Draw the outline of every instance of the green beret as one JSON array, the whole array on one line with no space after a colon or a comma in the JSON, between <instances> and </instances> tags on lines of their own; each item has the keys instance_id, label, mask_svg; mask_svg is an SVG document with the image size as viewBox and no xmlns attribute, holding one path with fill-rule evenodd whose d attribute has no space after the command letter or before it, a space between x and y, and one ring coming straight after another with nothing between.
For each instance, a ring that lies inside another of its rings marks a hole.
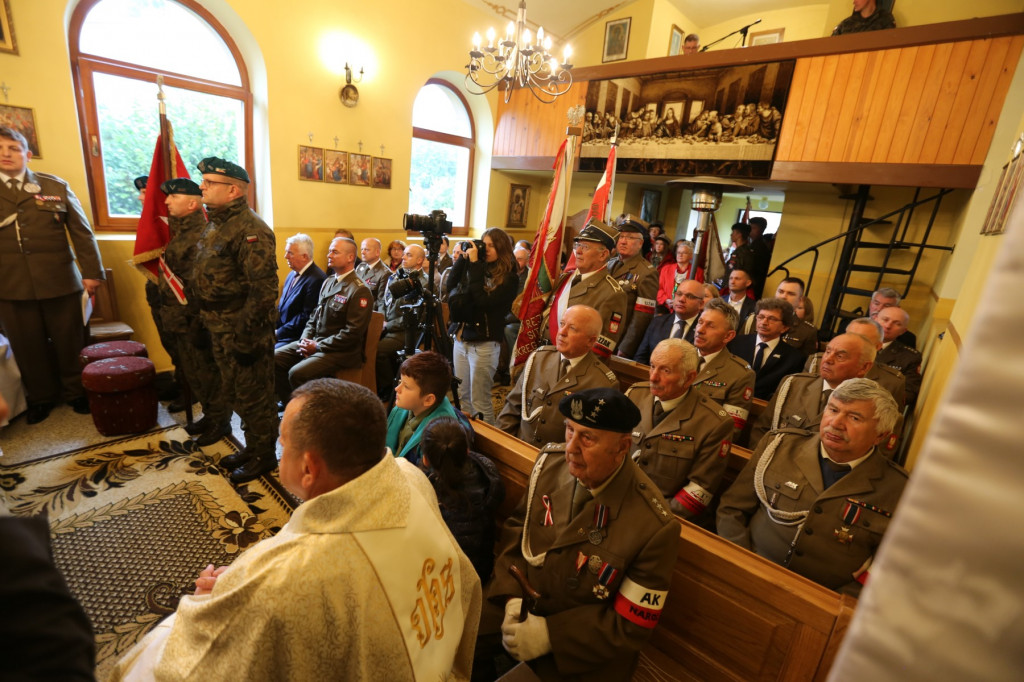
<instances>
[{"instance_id":1,"label":"green beret","mask_svg":"<svg viewBox=\"0 0 1024 682\"><path fill-rule=\"evenodd\" d=\"M188 178L175 178L162 183L160 187L161 191L168 195L176 194L201 196L202 193L200 187L195 182Z\"/></svg>"},{"instance_id":2,"label":"green beret","mask_svg":"<svg viewBox=\"0 0 1024 682\"><path fill-rule=\"evenodd\" d=\"M611 388L589 388L564 397L559 401L559 411L574 422L588 427L620 433L630 433L641 422L641 412L621 391Z\"/></svg>"},{"instance_id":3,"label":"green beret","mask_svg":"<svg viewBox=\"0 0 1024 682\"><path fill-rule=\"evenodd\" d=\"M243 181L249 183L250 179L245 169L234 163L218 157L208 157L199 162L197 167L202 174L212 174L221 175Z\"/></svg>"},{"instance_id":4,"label":"green beret","mask_svg":"<svg viewBox=\"0 0 1024 682\"><path fill-rule=\"evenodd\" d=\"M610 250L614 248L616 244L617 234L615 230L597 219L591 219L579 234L575 237L574 241L578 242L582 241L598 243Z\"/></svg>"},{"instance_id":5,"label":"green beret","mask_svg":"<svg viewBox=\"0 0 1024 682\"><path fill-rule=\"evenodd\" d=\"M148 176L139 176L134 179L133 183L135 187L138 191L141 191L147 187L148 180Z\"/></svg>"}]
</instances>

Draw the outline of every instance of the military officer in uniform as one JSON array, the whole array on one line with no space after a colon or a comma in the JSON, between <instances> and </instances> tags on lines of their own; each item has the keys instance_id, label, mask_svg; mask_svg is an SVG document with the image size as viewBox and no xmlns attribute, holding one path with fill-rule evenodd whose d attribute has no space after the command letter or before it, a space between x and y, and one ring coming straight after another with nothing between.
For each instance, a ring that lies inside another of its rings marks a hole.
<instances>
[{"instance_id":1,"label":"military officer in uniform","mask_svg":"<svg viewBox=\"0 0 1024 682\"><path fill-rule=\"evenodd\" d=\"M722 299L713 299L704 304L704 309L697 321L693 342L699 354L697 373L694 383L695 389L721 406L731 418L734 426L733 442L745 428L750 412L756 375L748 363L730 352L725 346L736 336L736 327L740 320L735 309Z\"/></svg>"},{"instance_id":2,"label":"military officer in uniform","mask_svg":"<svg viewBox=\"0 0 1024 682\"><path fill-rule=\"evenodd\" d=\"M696 520L710 504L725 472L733 427L733 421L721 406L697 390L690 390L697 373L698 354L692 345L681 339L669 339L659 342L651 356L650 381L637 383L625 394L639 409L642 419L632 434L634 451L633 458L658 487L673 512L688 520Z\"/></svg>"},{"instance_id":3,"label":"military officer in uniform","mask_svg":"<svg viewBox=\"0 0 1024 682\"><path fill-rule=\"evenodd\" d=\"M856 596L866 580L870 564L888 526L907 481L907 472L881 455L876 447L894 426L898 412L895 402L887 391L868 379L849 379L838 387L830 396L817 434L797 429L783 429L762 440L751 459L722 499L717 514L718 535L788 568L828 588Z\"/></svg>"},{"instance_id":4,"label":"military officer in uniform","mask_svg":"<svg viewBox=\"0 0 1024 682\"><path fill-rule=\"evenodd\" d=\"M289 400L292 390L315 378L332 377L339 369L359 367L365 362L364 351L366 333L373 310L373 298L369 288L354 272L356 245L350 238L338 237L331 242L327 258L328 265L335 274L327 277L320 289L318 302L299 340L277 349L274 354L275 370L275 383L281 409Z\"/></svg>"},{"instance_id":5,"label":"military officer in uniform","mask_svg":"<svg viewBox=\"0 0 1024 682\"><path fill-rule=\"evenodd\" d=\"M361 241L360 252L362 261L356 268L356 274L369 288L374 298L375 306L381 301L384 295L384 288L392 271L384 264L380 257L381 249L381 242L374 238L368 238Z\"/></svg>"},{"instance_id":6,"label":"military officer in uniform","mask_svg":"<svg viewBox=\"0 0 1024 682\"><path fill-rule=\"evenodd\" d=\"M549 299L542 324L548 340L555 338L565 310L574 305L587 305L597 310L604 321L604 327L593 349L602 358L610 356L614 352L623 332L628 306L628 296L605 268L611 249L615 247L617 235L613 229L599 221L591 219L574 240L574 252L577 270L563 273Z\"/></svg>"},{"instance_id":7,"label":"military officer in uniform","mask_svg":"<svg viewBox=\"0 0 1024 682\"><path fill-rule=\"evenodd\" d=\"M220 373L213 357L209 334L203 326L200 313L199 296L195 286L194 269L199 243L208 225L207 218L202 206L202 192L198 185L188 178L176 178L163 182L160 187L166 198L170 238L163 255L166 265L180 283L183 302L175 292L178 282L173 285L162 275L157 286L161 322L174 347L174 355L180 362L180 368L195 398L203 404L204 418L186 427L190 434L200 435L210 424L221 423L230 416L223 404L215 399L221 394Z\"/></svg>"},{"instance_id":8,"label":"military officer in uniform","mask_svg":"<svg viewBox=\"0 0 1024 682\"><path fill-rule=\"evenodd\" d=\"M236 411L244 423L246 445L242 452L223 458L219 464L231 470L230 479L236 483L246 482L277 467L275 444L278 424L273 387L274 328L278 282L274 234L261 218L249 208L246 197L250 179L245 169L232 162L211 156L197 165L204 178L201 187L203 200L209 210L210 224L200 242L194 270L195 289L198 294L202 321L211 335L213 354L221 373L221 399L226 415ZM211 424L196 441L201 444L209 444L230 433L230 421L221 421Z\"/></svg>"},{"instance_id":9,"label":"military officer in uniform","mask_svg":"<svg viewBox=\"0 0 1024 682\"><path fill-rule=\"evenodd\" d=\"M784 428L798 428L813 432L818 430L822 413L833 390L848 379L865 377L872 365L875 355L875 348L868 339L857 334L846 333L834 337L829 343L823 355L818 374L806 373L796 373L784 378L752 428L750 434L750 444L754 447L767 432Z\"/></svg>"},{"instance_id":10,"label":"military officer in uniform","mask_svg":"<svg viewBox=\"0 0 1024 682\"><path fill-rule=\"evenodd\" d=\"M853 334L857 334L867 339L876 349L875 360L864 378L870 379L876 382L891 393L902 411L906 403L906 377L897 369L881 364L878 359L878 355L883 347L882 342L883 334L881 326L877 321L869 317L862 317L850 321L847 325L845 332ZM807 360L803 371L818 375L824 353L816 353ZM901 430L899 423L896 432Z\"/></svg>"},{"instance_id":11,"label":"military officer in uniform","mask_svg":"<svg viewBox=\"0 0 1024 682\"><path fill-rule=\"evenodd\" d=\"M616 243L617 255L608 261L607 266L610 273L627 295L627 308L625 328L618 346L617 355L632 359L655 312L659 282L657 269L644 257L650 248L648 223L630 214L624 214L615 222L619 232Z\"/></svg>"},{"instance_id":12,"label":"military officer in uniform","mask_svg":"<svg viewBox=\"0 0 1024 682\"><path fill-rule=\"evenodd\" d=\"M32 154L24 136L12 128L0 126L0 324L8 337L26 389L28 405L26 422L34 424L46 419L58 399L66 401L77 413L88 414L89 407L81 382L81 367L78 359L85 337L82 309L82 292L92 295L105 277L103 265L95 238L77 197L65 181L55 176L31 171L27 166Z\"/></svg>"},{"instance_id":13,"label":"military officer in uniform","mask_svg":"<svg viewBox=\"0 0 1024 682\"><path fill-rule=\"evenodd\" d=\"M530 355L497 420L498 428L532 445L542 446L549 442L561 442L565 434L564 419L558 409L559 400L566 395L588 388L614 388L618 386L618 379L598 358L592 350L603 323L597 311L589 306L577 305L566 310L553 346L543 346Z\"/></svg>"},{"instance_id":14,"label":"military officer in uniform","mask_svg":"<svg viewBox=\"0 0 1024 682\"><path fill-rule=\"evenodd\" d=\"M550 443L537 455L527 494L504 525L494 578L484 593L486 598L480 631L483 636L501 634L502 645L515 660L526 661L542 680L628 681L641 650L656 626L668 592L677 551L680 527L653 483L629 457L631 432L641 420L637 408L620 392L611 388L590 388L562 398L558 409L566 417L565 443ZM523 605L521 587L508 571L514 564L540 596L535 603Z\"/></svg>"},{"instance_id":15,"label":"military officer in uniform","mask_svg":"<svg viewBox=\"0 0 1024 682\"><path fill-rule=\"evenodd\" d=\"M140 204L144 204L146 192L148 184L148 175L137 176L133 181L134 186L138 192L138 199Z\"/></svg>"},{"instance_id":16,"label":"military officer in uniform","mask_svg":"<svg viewBox=\"0 0 1024 682\"><path fill-rule=\"evenodd\" d=\"M875 317L883 330L883 343L875 362L900 371L906 378L907 403L912 406L916 404L922 380L920 368L922 359L921 353L914 348L905 344L902 340L906 333L910 315L900 307L891 306L881 309Z\"/></svg>"}]
</instances>

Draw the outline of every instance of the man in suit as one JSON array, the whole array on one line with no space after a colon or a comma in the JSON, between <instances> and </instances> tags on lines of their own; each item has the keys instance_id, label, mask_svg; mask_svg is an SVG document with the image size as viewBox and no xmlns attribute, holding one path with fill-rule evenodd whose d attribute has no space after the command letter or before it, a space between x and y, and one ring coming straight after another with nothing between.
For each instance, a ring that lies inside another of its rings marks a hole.
<instances>
[{"instance_id":1,"label":"man in suit","mask_svg":"<svg viewBox=\"0 0 1024 682\"><path fill-rule=\"evenodd\" d=\"M783 341L801 351L805 358L817 353L818 345L817 335L818 331L813 325L797 317L794 322L794 326L783 335ZM804 283L801 278L785 278L779 284L775 293L775 297L788 301L796 310L803 301ZM741 330L743 334L751 333L754 328L755 319L751 316L747 318Z\"/></svg>"},{"instance_id":2,"label":"man in suit","mask_svg":"<svg viewBox=\"0 0 1024 682\"><path fill-rule=\"evenodd\" d=\"M486 591L480 630L483 644L498 640L514 659L526 662L541 680L628 680L634 669L641 649L649 639L659 619L668 592L678 548L679 525L659 495L650 495L655 485L629 457L632 431L640 421L639 411L620 391L610 388L590 388L562 398L558 407L565 420L565 443L550 443L537 455L528 492L504 525L493 579ZM512 564L518 567L541 596L520 621L522 588L507 570Z\"/></svg>"},{"instance_id":3,"label":"man in suit","mask_svg":"<svg viewBox=\"0 0 1024 682\"><path fill-rule=\"evenodd\" d=\"M883 331L883 341L876 362L901 372L906 379L906 392L907 404L914 406L920 390L922 378L920 369L922 357L919 350L900 341L906 333L906 328L909 321L909 314L900 307L888 307L879 311L876 318Z\"/></svg>"},{"instance_id":4,"label":"man in suit","mask_svg":"<svg viewBox=\"0 0 1024 682\"><path fill-rule=\"evenodd\" d=\"M285 260L291 270L286 279L278 306L275 349L298 340L319 300L319 292L326 276L322 269L313 262L313 240L308 236L299 232L286 240Z\"/></svg>"},{"instance_id":5,"label":"man in suit","mask_svg":"<svg viewBox=\"0 0 1024 682\"><path fill-rule=\"evenodd\" d=\"M753 284L748 273L740 268L732 271L729 275L727 281L729 292L728 296L723 297L737 312L741 325L745 324L746 320L753 314L756 301L747 295L748 288Z\"/></svg>"},{"instance_id":6,"label":"man in suit","mask_svg":"<svg viewBox=\"0 0 1024 682\"><path fill-rule=\"evenodd\" d=\"M546 340L555 338L565 310L574 305L587 305L597 310L605 323L593 350L602 358L610 356L614 352L624 330L628 301L627 295L605 267L612 248L616 247L616 230L601 222L592 218L574 240L574 252L577 270L563 273L549 299L542 323Z\"/></svg>"},{"instance_id":7,"label":"man in suit","mask_svg":"<svg viewBox=\"0 0 1024 682\"><path fill-rule=\"evenodd\" d=\"M618 355L629 358L633 357L654 314L659 283L657 269L645 258L645 252L650 250L647 223L636 216L625 214L617 219L616 226L619 231L616 242L617 255L608 261L607 267L611 275L627 295L627 312L624 332L618 350Z\"/></svg>"},{"instance_id":8,"label":"man in suit","mask_svg":"<svg viewBox=\"0 0 1024 682\"><path fill-rule=\"evenodd\" d=\"M870 564L894 513L908 478L905 470L881 456L876 446L889 434L899 414L895 403L887 391L868 379L849 379L838 387L829 397L818 433L807 433L798 429L784 429L763 440L730 489L723 495L717 514L718 535L832 589L856 596L866 580Z\"/></svg>"},{"instance_id":9,"label":"man in suit","mask_svg":"<svg viewBox=\"0 0 1024 682\"><path fill-rule=\"evenodd\" d=\"M79 201L66 182L55 176L31 171L27 166L32 154L23 135L10 127L0 127L0 324L8 337L26 389L28 405L27 423L34 424L45 420L58 400L64 400L78 413L87 414L90 408L81 383L81 368L78 358L86 338L82 310L82 292L92 295L105 277L102 261L95 238Z\"/></svg>"},{"instance_id":10,"label":"man in suit","mask_svg":"<svg viewBox=\"0 0 1024 682\"><path fill-rule=\"evenodd\" d=\"M368 238L362 241L360 250L362 261L356 268L356 274L367 286L373 295L375 303L375 309L380 310L379 304L384 294L384 288L391 273L390 269L384 264L380 257L382 245L378 239Z\"/></svg>"},{"instance_id":11,"label":"man in suit","mask_svg":"<svg viewBox=\"0 0 1024 682\"><path fill-rule=\"evenodd\" d=\"M895 289L889 288L881 288L873 293L870 301L868 315L873 319L877 319L878 313L883 309L889 307L899 307L901 303L902 297ZM910 348L916 348L916 335L908 330L904 330L897 339L903 344Z\"/></svg>"},{"instance_id":12,"label":"man in suit","mask_svg":"<svg viewBox=\"0 0 1024 682\"><path fill-rule=\"evenodd\" d=\"M648 327L633 359L637 362L649 365L653 349L665 338L680 338L692 344L693 342L698 318L704 305L704 289L701 283L691 279L681 282L677 287L672 301L673 313L656 317Z\"/></svg>"},{"instance_id":13,"label":"man in suit","mask_svg":"<svg viewBox=\"0 0 1024 682\"><path fill-rule=\"evenodd\" d=\"M819 374L797 373L784 378L752 428L750 435L750 444L755 446L767 432L784 428L797 428L816 432L829 395L846 379L865 377L872 366L876 352L873 344L866 338L857 334L846 333L834 337L829 343L822 357Z\"/></svg>"},{"instance_id":14,"label":"man in suit","mask_svg":"<svg viewBox=\"0 0 1024 682\"><path fill-rule=\"evenodd\" d=\"M754 397L766 400L772 395L783 377L801 371L804 361L802 354L796 349L781 341L781 337L793 324L796 317L792 306L787 301L776 298L766 298L758 301L755 306L755 333L739 336L729 343L728 347L731 352L749 363L756 373Z\"/></svg>"},{"instance_id":15,"label":"man in suit","mask_svg":"<svg viewBox=\"0 0 1024 682\"><path fill-rule=\"evenodd\" d=\"M532 353L497 418L498 428L526 442L541 447L550 442L561 442L565 435L564 420L558 410L559 400L566 395L588 388L614 388L618 386L617 378L592 351L603 322L598 312L589 306L577 305L566 310L553 346L543 346Z\"/></svg>"},{"instance_id":16,"label":"man in suit","mask_svg":"<svg viewBox=\"0 0 1024 682\"><path fill-rule=\"evenodd\" d=\"M632 434L634 450L633 459L658 487L673 512L690 521L699 518L711 502L725 472L733 427L733 421L721 406L699 391L690 389L697 375L698 353L692 345L682 340L669 338L659 343L651 357L650 381L637 383L628 390L626 395L640 411L641 421Z\"/></svg>"},{"instance_id":17,"label":"man in suit","mask_svg":"<svg viewBox=\"0 0 1024 682\"><path fill-rule=\"evenodd\" d=\"M287 403L292 391L311 379L331 376L340 369L361 366L364 361L365 338L373 308L372 294L363 282L354 274L356 247L352 240L342 237L332 239L327 259L336 274L324 281L319 293L319 302L302 333L300 340L275 350L275 384L278 397L282 404Z\"/></svg>"},{"instance_id":18,"label":"man in suit","mask_svg":"<svg viewBox=\"0 0 1024 682\"><path fill-rule=\"evenodd\" d=\"M736 337L737 312L722 299L713 299L705 304L704 309L697 321L694 344L699 354L698 368L694 388L721 405L734 422L733 441L741 433L746 424L751 408L756 375L747 362L731 353L725 346Z\"/></svg>"}]
</instances>

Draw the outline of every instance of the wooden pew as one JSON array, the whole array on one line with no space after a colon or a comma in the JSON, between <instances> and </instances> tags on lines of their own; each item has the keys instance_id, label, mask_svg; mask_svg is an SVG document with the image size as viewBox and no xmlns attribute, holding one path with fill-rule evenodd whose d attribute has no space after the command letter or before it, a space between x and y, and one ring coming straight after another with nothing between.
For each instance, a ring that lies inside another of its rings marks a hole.
<instances>
[{"instance_id":1,"label":"wooden pew","mask_svg":"<svg viewBox=\"0 0 1024 682\"><path fill-rule=\"evenodd\" d=\"M678 554L671 590L660 624L642 654L640 664L632 679L647 682L666 680L732 680L746 682L758 680L824 680L852 616L857 600L827 589L689 523L681 522ZM531 446L475 419L475 449L494 460L506 485L506 500L498 514L505 517L525 493L536 452ZM730 458L730 470L741 465L750 454L739 447Z\"/></svg>"},{"instance_id":2,"label":"wooden pew","mask_svg":"<svg viewBox=\"0 0 1024 682\"><path fill-rule=\"evenodd\" d=\"M341 369L334 375L339 379L359 384L376 393L376 357L377 349L384 325L384 314L374 311L371 315L364 344L364 352L365 360L362 367Z\"/></svg>"}]
</instances>

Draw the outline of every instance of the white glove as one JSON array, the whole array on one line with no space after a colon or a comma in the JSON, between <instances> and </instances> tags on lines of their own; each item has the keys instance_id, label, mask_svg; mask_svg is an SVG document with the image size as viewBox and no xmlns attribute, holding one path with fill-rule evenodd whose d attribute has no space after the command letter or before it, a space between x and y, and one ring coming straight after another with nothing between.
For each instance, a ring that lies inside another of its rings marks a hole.
<instances>
[{"instance_id":1,"label":"white glove","mask_svg":"<svg viewBox=\"0 0 1024 682\"><path fill-rule=\"evenodd\" d=\"M522 603L522 598L512 598L506 604L505 615L502 626L502 644L511 657L520 662L534 659L551 652L551 646L546 618L534 615L529 613L525 621L519 623L518 618Z\"/></svg>"}]
</instances>

